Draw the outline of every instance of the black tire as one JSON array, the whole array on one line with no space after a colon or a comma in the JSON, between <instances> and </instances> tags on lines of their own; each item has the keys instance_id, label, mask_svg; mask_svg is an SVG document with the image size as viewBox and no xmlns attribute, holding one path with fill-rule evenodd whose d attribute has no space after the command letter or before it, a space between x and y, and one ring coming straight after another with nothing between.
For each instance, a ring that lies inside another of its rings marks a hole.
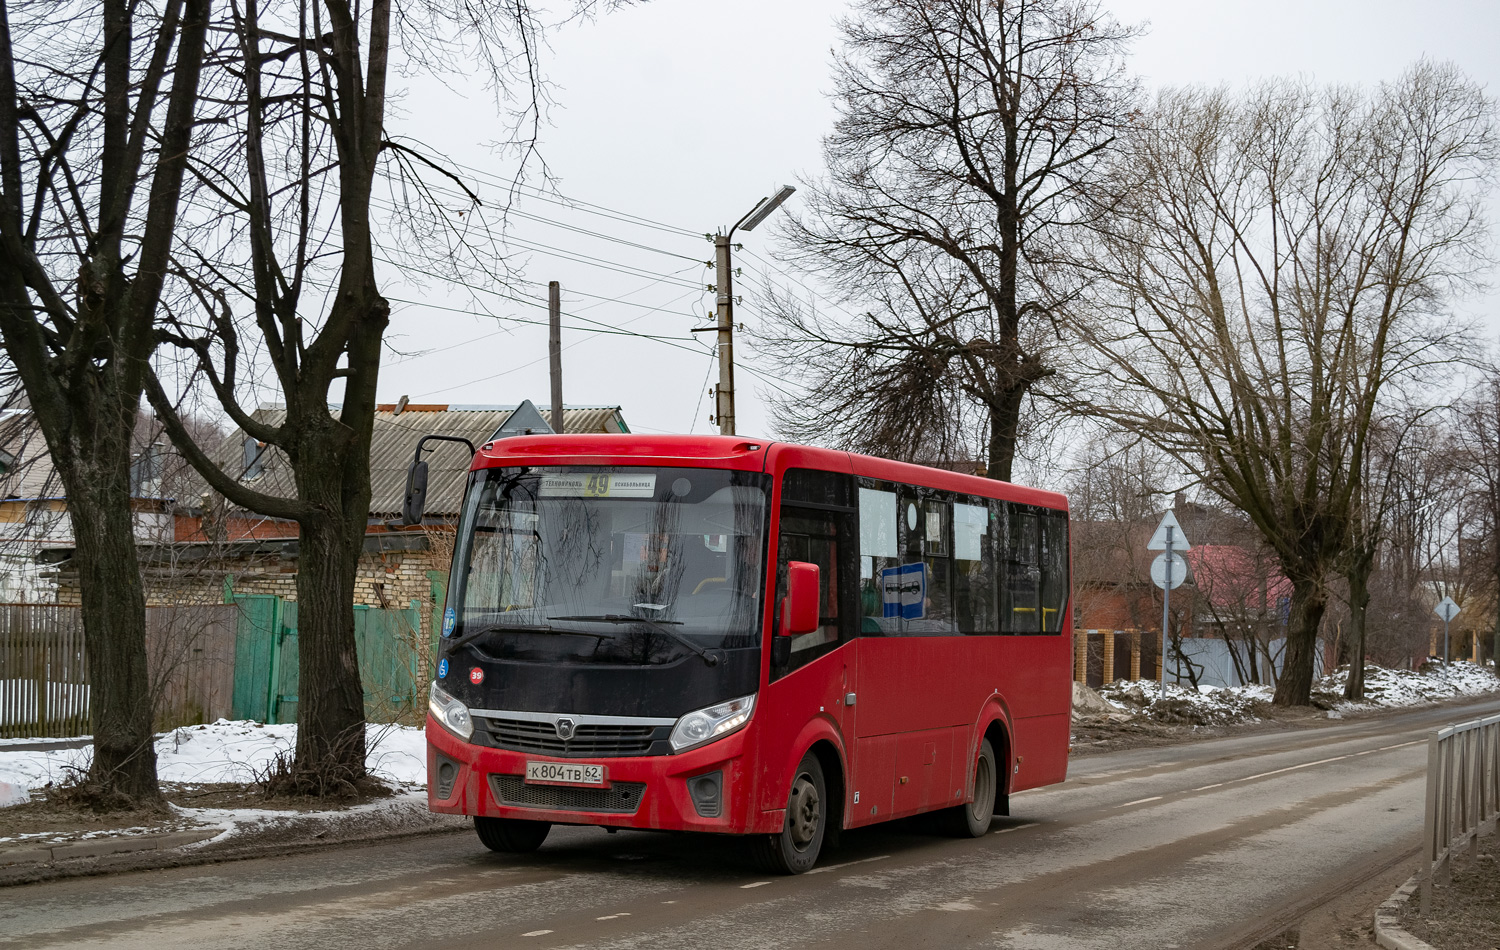
<instances>
[{"instance_id":1,"label":"black tire","mask_svg":"<svg viewBox=\"0 0 1500 950\"><path fill-rule=\"evenodd\" d=\"M536 851L547 837L551 826L549 822L474 816L475 831L482 843L492 851L504 853L530 853Z\"/></svg>"},{"instance_id":2,"label":"black tire","mask_svg":"<svg viewBox=\"0 0 1500 950\"><path fill-rule=\"evenodd\" d=\"M974 797L970 803L949 808L939 813L940 825L944 833L957 837L979 838L985 835L990 829L997 798L999 774L996 765L995 756L991 743L985 738L981 743L975 765L974 780Z\"/></svg>"},{"instance_id":3,"label":"black tire","mask_svg":"<svg viewBox=\"0 0 1500 950\"><path fill-rule=\"evenodd\" d=\"M810 751L799 764L791 784L783 829L779 834L757 836L751 840L752 855L760 868L768 872L791 875L804 873L815 865L826 834L829 809L825 780L819 760Z\"/></svg>"}]
</instances>

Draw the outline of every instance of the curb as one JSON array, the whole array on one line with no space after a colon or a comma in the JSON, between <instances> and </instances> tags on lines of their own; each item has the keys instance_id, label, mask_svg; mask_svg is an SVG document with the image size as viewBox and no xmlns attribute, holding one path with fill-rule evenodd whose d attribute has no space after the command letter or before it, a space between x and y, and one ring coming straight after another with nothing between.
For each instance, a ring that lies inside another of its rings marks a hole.
<instances>
[{"instance_id":1,"label":"curb","mask_svg":"<svg viewBox=\"0 0 1500 950\"><path fill-rule=\"evenodd\" d=\"M279 840L265 841L266 831L246 836L250 839L206 844L224 831L216 827L177 832L0 851L0 888L56 880L126 872L207 865L234 861L276 857L346 847L361 847L425 836L466 831L465 823L446 820L449 816L435 816L431 820L403 823L349 833L336 822L310 822L297 829L269 830Z\"/></svg>"},{"instance_id":2,"label":"curb","mask_svg":"<svg viewBox=\"0 0 1500 950\"><path fill-rule=\"evenodd\" d=\"M0 850L0 868L23 864L50 863L61 861L101 857L145 851L159 851L168 850L210 839L222 833L224 828L205 828L186 831L124 837L102 838L69 842L51 845Z\"/></svg>"},{"instance_id":3,"label":"curb","mask_svg":"<svg viewBox=\"0 0 1500 950\"><path fill-rule=\"evenodd\" d=\"M1431 945L1415 937L1400 926L1399 922L1401 911L1420 885L1420 874L1415 874L1390 897L1377 908L1374 917L1374 930L1377 944L1390 950L1436 950Z\"/></svg>"}]
</instances>

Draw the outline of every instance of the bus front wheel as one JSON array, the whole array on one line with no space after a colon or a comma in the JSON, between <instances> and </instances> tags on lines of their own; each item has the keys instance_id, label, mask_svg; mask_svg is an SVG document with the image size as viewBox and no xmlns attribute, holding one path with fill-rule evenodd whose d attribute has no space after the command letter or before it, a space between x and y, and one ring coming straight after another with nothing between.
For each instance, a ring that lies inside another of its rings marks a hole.
<instances>
[{"instance_id":1,"label":"bus front wheel","mask_svg":"<svg viewBox=\"0 0 1500 950\"><path fill-rule=\"evenodd\" d=\"M816 863L826 832L828 809L826 786L820 762L810 751L799 764L792 782L782 831L777 834L759 836L752 840L752 854L760 868L773 873L800 874L810 870Z\"/></svg>"},{"instance_id":2,"label":"bus front wheel","mask_svg":"<svg viewBox=\"0 0 1500 950\"><path fill-rule=\"evenodd\" d=\"M997 799L998 775L993 748L988 739L983 739L981 744L975 767L973 800L967 804L946 809L941 815L944 831L956 837L981 837L989 831Z\"/></svg>"},{"instance_id":3,"label":"bus front wheel","mask_svg":"<svg viewBox=\"0 0 1500 950\"><path fill-rule=\"evenodd\" d=\"M536 851L547 837L551 827L550 822L475 816L474 821L476 833L483 844L492 851L507 853L528 853Z\"/></svg>"}]
</instances>

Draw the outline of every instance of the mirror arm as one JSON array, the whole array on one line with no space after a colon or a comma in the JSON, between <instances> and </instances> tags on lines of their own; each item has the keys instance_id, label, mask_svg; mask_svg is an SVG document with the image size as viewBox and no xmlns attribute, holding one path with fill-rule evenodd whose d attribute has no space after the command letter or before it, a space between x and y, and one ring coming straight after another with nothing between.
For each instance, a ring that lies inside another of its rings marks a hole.
<instances>
[{"instance_id":1,"label":"mirror arm","mask_svg":"<svg viewBox=\"0 0 1500 950\"><path fill-rule=\"evenodd\" d=\"M413 462L421 461L421 456L427 442L432 441L439 441L460 443L468 447L472 457L477 451L473 443L466 438L440 435L426 435L421 438L417 445Z\"/></svg>"}]
</instances>

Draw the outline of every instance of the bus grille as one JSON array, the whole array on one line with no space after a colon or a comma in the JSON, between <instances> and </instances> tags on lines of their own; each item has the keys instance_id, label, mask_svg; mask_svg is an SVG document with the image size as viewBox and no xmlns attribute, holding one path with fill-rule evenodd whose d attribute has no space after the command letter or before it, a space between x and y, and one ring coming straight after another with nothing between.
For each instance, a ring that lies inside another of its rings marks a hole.
<instances>
[{"instance_id":1,"label":"bus grille","mask_svg":"<svg viewBox=\"0 0 1500 950\"><path fill-rule=\"evenodd\" d=\"M590 788L526 784L521 775L492 775L491 779L496 797L502 804L557 810L619 813L632 814L639 808L646 783L632 782L617 782L610 788Z\"/></svg>"},{"instance_id":2,"label":"bus grille","mask_svg":"<svg viewBox=\"0 0 1500 950\"><path fill-rule=\"evenodd\" d=\"M599 757L645 755L650 751L658 728L650 725L607 725L579 724L571 740L560 740L552 723L510 719L480 718L487 728L492 747L559 757Z\"/></svg>"}]
</instances>

